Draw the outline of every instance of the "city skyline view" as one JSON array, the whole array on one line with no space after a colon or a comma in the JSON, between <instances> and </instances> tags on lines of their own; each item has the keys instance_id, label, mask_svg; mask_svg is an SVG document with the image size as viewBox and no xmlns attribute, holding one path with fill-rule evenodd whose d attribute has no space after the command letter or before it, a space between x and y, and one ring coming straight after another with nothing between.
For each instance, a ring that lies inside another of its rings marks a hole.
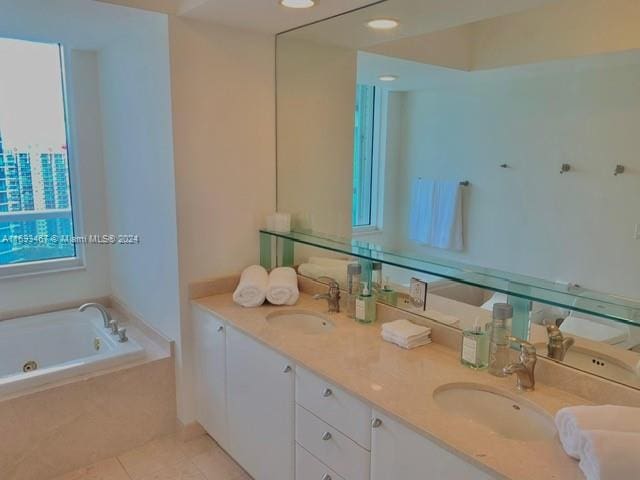
<instances>
[{"instance_id":1,"label":"city skyline view","mask_svg":"<svg viewBox=\"0 0 640 480\"><path fill-rule=\"evenodd\" d=\"M70 182L67 149L61 50L57 44L45 44L0 38L0 61L5 69L22 74L0 77L0 266L10 264L75 256L75 246L64 239L73 235Z\"/></svg>"}]
</instances>

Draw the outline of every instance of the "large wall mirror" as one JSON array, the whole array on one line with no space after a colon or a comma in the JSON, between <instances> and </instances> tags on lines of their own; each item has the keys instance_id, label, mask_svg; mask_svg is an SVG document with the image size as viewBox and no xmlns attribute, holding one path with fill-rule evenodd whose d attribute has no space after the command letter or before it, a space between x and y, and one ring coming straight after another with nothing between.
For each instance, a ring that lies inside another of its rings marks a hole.
<instances>
[{"instance_id":1,"label":"large wall mirror","mask_svg":"<svg viewBox=\"0 0 640 480\"><path fill-rule=\"evenodd\" d=\"M390 0L282 34L277 37L278 209L293 213L293 230L334 238L363 240L408 257L438 259L535 278L571 289L585 288L632 306L640 300L640 3L626 0ZM533 301L529 337L546 354L547 325L559 326L563 334L576 340L563 359L567 364L640 388L640 318L625 323ZM502 294L422 274L431 285L430 317L462 327L477 316L488 322L492 303L505 300ZM403 292L416 272L384 265L383 275L394 289ZM318 253L297 249L296 264L304 264Z\"/></svg>"}]
</instances>

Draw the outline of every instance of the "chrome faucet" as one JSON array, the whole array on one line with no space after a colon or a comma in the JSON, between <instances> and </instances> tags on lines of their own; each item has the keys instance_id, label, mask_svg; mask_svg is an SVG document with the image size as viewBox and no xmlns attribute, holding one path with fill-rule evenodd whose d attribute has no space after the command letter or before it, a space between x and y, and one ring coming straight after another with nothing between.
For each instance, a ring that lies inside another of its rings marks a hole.
<instances>
[{"instance_id":1,"label":"chrome faucet","mask_svg":"<svg viewBox=\"0 0 640 480\"><path fill-rule=\"evenodd\" d=\"M535 389L535 378L534 374L537 357L535 346L528 342L519 338L511 336L508 338L509 342L520 344L520 354L518 363L512 363L503 368L503 372L508 375L517 374L517 388L524 391L530 391Z\"/></svg>"},{"instance_id":2,"label":"chrome faucet","mask_svg":"<svg viewBox=\"0 0 640 480\"><path fill-rule=\"evenodd\" d=\"M86 303L79 307L79 312L84 312L88 308L95 308L101 313L103 321L104 328L110 328L111 326L110 322L113 320L108 310L102 305L98 303Z\"/></svg>"},{"instance_id":3,"label":"chrome faucet","mask_svg":"<svg viewBox=\"0 0 640 480\"><path fill-rule=\"evenodd\" d=\"M318 278L318 280L326 279L328 282L329 289L327 293L323 294L317 294L312 297L315 299L326 299L328 303L328 313L338 313L340 310L340 290L339 285L337 281L330 277L323 276Z\"/></svg>"},{"instance_id":4,"label":"chrome faucet","mask_svg":"<svg viewBox=\"0 0 640 480\"><path fill-rule=\"evenodd\" d=\"M557 325L547 325L548 339L547 349L549 358L561 361L565 358L566 354L569 349L575 342L573 338L569 337L565 338Z\"/></svg>"}]
</instances>

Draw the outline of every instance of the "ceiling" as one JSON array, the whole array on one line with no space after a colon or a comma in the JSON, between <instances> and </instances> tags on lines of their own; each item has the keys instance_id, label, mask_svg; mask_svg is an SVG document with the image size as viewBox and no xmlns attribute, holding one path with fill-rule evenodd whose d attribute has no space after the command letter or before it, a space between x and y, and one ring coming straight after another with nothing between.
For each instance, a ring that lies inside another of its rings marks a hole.
<instances>
[{"instance_id":1,"label":"ceiling","mask_svg":"<svg viewBox=\"0 0 640 480\"><path fill-rule=\"evenodd\" d=\"M245 29L274 34L371 4L378 3L379 0L318 0L315 7L307 9L295 9L285 8L280 5L278 0L96 0L104 2L166 13Z\"/></svg>"}]
</instances>

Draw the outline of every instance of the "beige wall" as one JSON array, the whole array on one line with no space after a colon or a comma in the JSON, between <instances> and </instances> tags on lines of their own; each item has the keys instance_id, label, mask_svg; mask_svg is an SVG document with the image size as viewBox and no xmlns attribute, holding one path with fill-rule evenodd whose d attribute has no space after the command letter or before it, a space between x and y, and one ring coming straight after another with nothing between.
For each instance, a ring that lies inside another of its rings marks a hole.
<instances>
[{"instance_id":1,"label":"beige wall","mask_svg":"<svg viewBox=\"0 0 640 480\"><path fill-rule=\"evenodd\" d=\"M284 37L278 40L277 70L278 74L277 94L278 130L278 209L295 214L305 212L309 214L313 230L346 237L350 236L351 228L353 137L357 58L355 51L339 47L326 46Z\"/></svg>"},{"instance_id":2,"label":"beige wall","mask_svg":"<svg viewBox=\"0 0 640 480\"><path fill-rule=\"evenodd\" d=\"M186 287L193 281L236 272L259 260L259 230L267 214L275 210L275 110L274 37L171 16L169 22L174 138L174 149L180 273L181 311L181 329L184 383L179 415L183 423L194 420L194 407L191 374L191 328Z\"/></svg>"}]
</instances>

